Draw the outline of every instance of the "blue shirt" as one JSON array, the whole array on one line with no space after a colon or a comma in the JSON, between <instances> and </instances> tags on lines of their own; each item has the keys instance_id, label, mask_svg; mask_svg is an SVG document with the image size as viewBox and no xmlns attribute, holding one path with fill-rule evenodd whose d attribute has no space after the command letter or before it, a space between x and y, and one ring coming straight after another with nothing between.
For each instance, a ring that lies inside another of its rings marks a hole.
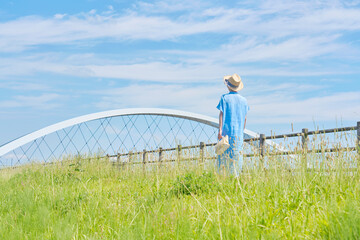
<instances>
[{"instance_id":1,"label":"blue shirt","mask_svg":"<svg viewBox=\"0 0 360 240\"><path fill-rule=\"evenodd\" d=\"M244 129L245 118L248 111L249 111L249 107L246 99L237 92L229 92L229 93L222 95L218 105L217 109L223 112L223 118L222 135L224 136L228 135L231 138L235 139L240 140L241 146L243 141Z\"/></svg>"}]
</instances>

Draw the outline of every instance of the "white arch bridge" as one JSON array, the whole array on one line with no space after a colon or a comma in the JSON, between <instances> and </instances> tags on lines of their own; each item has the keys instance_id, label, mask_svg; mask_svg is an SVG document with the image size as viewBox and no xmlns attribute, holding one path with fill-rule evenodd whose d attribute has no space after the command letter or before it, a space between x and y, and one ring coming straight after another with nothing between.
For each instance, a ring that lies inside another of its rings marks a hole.
<instances>
[{"instance_id":1,"label":"white arch bridge","mask_svg":"<svg viewBox=\"0 0 360 240\"><path fill-rule=\"evenodd\" d=\"M200 142L211 143L215 142L217 137L218 121L217 119L202 115L188 112L167 109L145 108L138 109L122 109L95 113L78 117L61 122L55 124L23 136L0 146L0 166L4 167L20 165L34 161L47 162L62 158L65 156L81 154L107 154L111 155L144 149L151 150L153 149L174 147L178 144L185 146L196 144ZM245 139L248 138L258 137L259 135L245 128ZM269 140L267 144L274 145Z\"/></svg>"}]
</instances>

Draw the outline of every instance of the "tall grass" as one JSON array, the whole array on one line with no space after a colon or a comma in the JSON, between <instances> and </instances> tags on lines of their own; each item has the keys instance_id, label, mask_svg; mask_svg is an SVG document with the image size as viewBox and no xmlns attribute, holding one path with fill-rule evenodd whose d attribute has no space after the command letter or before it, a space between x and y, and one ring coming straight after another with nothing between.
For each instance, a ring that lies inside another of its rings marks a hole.
<instances>
[{"instance_id":1,"label":"tall grass","mask_svg":"<svg viewBox=\"0 0 360 240\"><path fill-rule=\"evenodd\" d=\"M308 171L300 168L288 168L281 157L266 157L266 168L261 164L244 169L239 178L218 173L216 169L197 162L187 162L180 165L157 165L149 171L141 166L119 167L105 159L98 159L87 160L76 158L60 161L50 165L33 164L14 169L4 169L0 171L0 239L7 239L360 239L360 199L359 170L341 168L345 156L339 153L325 159L329 165ZM354 161L358 156L353 154L347 157ZM316 158L310 154L306 158Z\"/></svg>"}]
</instances>

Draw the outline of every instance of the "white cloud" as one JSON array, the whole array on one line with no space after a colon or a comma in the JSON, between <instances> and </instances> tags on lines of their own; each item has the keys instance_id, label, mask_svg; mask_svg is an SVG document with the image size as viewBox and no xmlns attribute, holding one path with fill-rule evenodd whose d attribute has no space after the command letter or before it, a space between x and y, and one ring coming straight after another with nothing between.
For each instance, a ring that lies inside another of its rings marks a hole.
<instances>
[{"instance_id":1,"label":"white cloud","mask_svg":"<svg viewBox=\"0 0 360 240\"><path fill-rule=\"evenodd\" d=\"M222 84L218 85L213 85L205 84L201 86L175 85L131 85L130 86L121 88L108 90L104 92L103 90L96 93L97 94L102 95L101 100L94 104L101 109L131 108L134 107L159 107L179 109L196 112L200 112L204 114L213 115L217 104L218 98L221 94L225 92L225 88Z\"/></svg>"},{"instance_id":2,"label":"white cloud","mask_svg":"<svg viewBox=\"0 0 360 240\"><path fill-rule=\"evenodd\" d=\"M285 96L291 98L295 98L302 94L308 93L316 93L320 91L325 91L329 89L329 85L322 83L310 83L312 84L306 83L290 83L292 82L286 83L287 82L274 84L272 81L267 81L260 80L256 81L252 81L247 84L244 91L246 91L247 96L251 96L256 99L259 95L260 98L269 96L269 94L273 94L271 96L274 100L279 98L276 96L281 96L281 97ZM260 103L264 102L261 99ZM258 103L257 101L254 102Z\"/></svg>"},{"instance_id":3,"label":"white cloud","mask_svg":"<svg viewBox=\"0 0 360 240\"><path fill-rule=\"evenodd\" d=\"M284 40L280 40L276 42L267 42L260 39L253 38L247 39L237 39L229 43L221 45L219 49L215 50L193 51L165 51L165 53L174 54L184 56L190 59L189 62L196 63L213 63L215 62L225 64L241 63L262 62L298 61L299 62L318 57L328 56L333 57L337 57L341 56L345 58L349 58L355 56L359 56L359 51L348 46L348 45L335 42L339 35L334 35L332 36L310 37L303 37L289 38Z\"/></svg>"},{"instance_id":4,"label":"white cloud","mask_svg":"<svg viewBox=\"0 0 360 240\"><path fill-rule=\"evenodd\" d=\"M63 98L61 95L55 94L43 94L39 96L25 96L21 95L12 97L12 99L3 101L0 101L0 108L34 108L42 110L52 109L53 108L57 108L60 104L58 101Z\"/></svg>"},{"instance_id":5,"label":"white cloud","mask_svg":"<svg viewBox=\"0 0 360 240\"><path fill-rule=\"evenodd\" d=\"M68 15L66 14L55 14L54 17L56 19L62 19Z\"/></svg>"},{"instance_id":6,"label":"white cloud","mask_svg":"<svg viewBox=\"0 0 360 240\"><path fill-rule=\"evenodd\" d=\"M325 37L313 37L315 38L305 37L293 38L277 43L262 44L258 42L257 44L249 48L242 51L236 51L237 48L241 47L241 43L238 45L232 45L226 47L228 52L232 49L239 53L228 60L235 62L249 62L264 61L295 60L304 60L320 56L326 54L338 52L341 50L345 49L345 47L333 42L337 38L334 36L327 36Z\"/></svg>"},{"instance_id":7,"label":"white cloud","mask_svg":"<svg viewBox=\"0 0 360 240\"><path fill-rule=\"evenodd\" d=\"M249 114L250 119L255 123L277 123L277 124L293 122L302 122L323 121L335 121L336 119L351 120L356 121L360 116L360 105L355 103L360 102L360 92L342 92L330 94L325 96L305 98L299 99L283 92L283 94L273 94L262 96L255 96L249 97L249 100L254 106Z\"/></svg>"},{"instance_id":8,"label":"white cloud","mask_svg":"<svg viewBox=\"0 0 360 240\"><path fill-rule=\"evenodd\" d=\"M202 82L213 81L221 77L221 72L223 72L226 67L220 66L193 65L179 64L173 64L162 62L149 62L149 63L121 65L111 65L105 66L97 65L83 66L90 71L92 76L112 78L120 78L134 80L146 80L160 82Z\"/></svg>"},{"instance_id":9,"label":"white cloud","mask_svg":"<svg viewBox=\"0 0 360 240\"><path fill-rule=\"evenodd\" d=\"M5 89L15 90L22 91L45 91L50 89L50 87L44 84L37 83L31 82L14 81L8 82L0 82L0 88Z\"/></svg>"},{"instance_id":10,"label":"white cloud","mask_svg":"<svg viewBox=\"0 0 360 240\"><path fill-rule=\"evenodd\" d=\"M314 76L348 74L358 74L360 69L356 68L349 69L325 67L319 67L313 66L310 70L307 66L302 68L292 64L273 67L238 65L230 65L232 60L223 61L219 60L221 54L210 52L206 59L205 53L203 58L188 60L184 59L183 62L175 63L160 61L149 61L141 60L140 63L119 64L116 60L105 59L89 54L69 56L65 58L56 54L44 55L37 55L15 59L7 58L0 59L0 77L32 75L38 73L53 73L63 75L86 77L124 79L134 81L151 81L155 82L190 83L200 83L215 82L222 78L223 75L237 72L244 76ZM241 55L233 57L241 59ZM264 53L266 58L269 56Z\"/></svg>"},{"instance_id":11,"label":"white cloud","mask_svg":"<svg viewBox=\"0 0 360 240\"><path fill-rule=\"evenodd\" d=\"M159 1L148 2L140 1L133 5L134 9L141 12L152 13L169 13L183 11L189 11L189 10L193 11L196 9L202 8L202 7L206 6L205 2L199 1L184 0L182 1L171 0L163 1L165 0L161 0Z\"/></svg>"},{"instance_id":12,"label":"white cloud","mask_svg":"<svg viewBox=\"0 0 360 240\"><path fill-rule=\"evenodd\" d=\"M331 3L298 1L294 2L282 1L271 2L262 0L260 6L253 8L207 8L200 4L195 17L191 10L178 19L167 16L146 16L147 12L157 9L165 12L171 8L175 11L186 9L191 5L184 2L176 4L172 1L157 1L152 3L139 2L134 9L140 9L142 14L131 11L121 15L113 13L104 13L96 14L96 11L74 15L58 14L51 18L43 18L35 16L21 18L0 24L0 51L18 51L46 44L81 44L81 42L101 38L111 39L115 41L129 39L172 40L178 37L202 33L214 33L218 34L229 33L232 37L226 36L223 44L203 51L165 50L147 52L153 57L150 61L145 56L135 59L127 58L121 62L98 57L93 54L76 54L60 57L53 53L32 56L0 59L0 76L19 76L47 72L75 76L125 79L129 80L195 82L213 81L226 73L239 72L243 75L252 76L310 76L336 74L358 73L359 69L355 68L350 69L326 67L327 66L298 68L293 65L281 66L282 62L296 61L303 62L319 57L342 58L359 58L359 49L343 40L343 35L337 31L360 31L360 9L347 8L335 0ZM251 66L233 65L252 63L277 63L276 67ZM109 6L110 12L115 10Z\"/></svg>"},{"instance_id":13,"label":"white cloud","mask_svg":"<svg viewBox=\"0 0 360 240\"><path fill-rule=\"evenodd\" d=\"M113 39L115 41L132 39L133 40L143 39L156 41L165 40L173 40L179 37L203 33L232 34L244 36L257 36L269 39L276 39L287 36L316 36L324 34L332 35L344 31L360 31L360 9L344 7L343 4L323 4L316 1L291 3L280 1L280 3L263 4L260 8L236 8L226 9L219 7L215 9L208 8L196 9L178 18L167 16L149 16L145 13L129 12L122 15L105 13L97 14L93 11L84 14L72 15L57 14L52 18L44 18L36 16L30 16L0 23L0 51L20 51L30 47L46 44L72 44L82 41L103 38ZM178 10L191 4L173 4L167 1L159 1L148 5L154 9L158 4L162 5L162 9L171 9Z\"/></svg>"},{"instance_id":14,"label":"white cloud","mask_svg":"<svg viewBox=\"0 0 360 240\"><path fill-rule=\"evenodd\" d=\"M326 90L326 86L316 85L306 85L294 84L262 85L260 90L256 84L247 85L241 93L247 97L251 110L248 117L249 122L256 124L278 124L294 122L333 121L340 119L354 121L360 117L360 105L355 103L360 102L360 92L342 92L315 96L319 91ZM122 88L107 90L102 90L93 94L100 95L100 101L94 104L100 109L112 109L132 107L161 107L177 109L196 112L215 117L217 116L218 112L216 108L221 95L226 92L225 86L221 83L214 85L210 84L199 86L177 85L132 85ZM305 93L313 93L313 96L305 98L300 96Z\"/></svg>"}]
</instances>

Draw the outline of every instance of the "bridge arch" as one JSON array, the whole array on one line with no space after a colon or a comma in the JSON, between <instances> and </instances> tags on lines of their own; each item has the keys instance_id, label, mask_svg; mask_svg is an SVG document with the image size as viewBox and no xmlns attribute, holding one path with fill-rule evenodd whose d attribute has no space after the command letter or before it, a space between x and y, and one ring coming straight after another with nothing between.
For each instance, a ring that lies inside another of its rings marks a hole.
<instances>
[{"instance_id":1,"label":"bridge arch","mask_svg":"<svg viewBox=\"0 0 360 240\"><path fill-rule=\"evenodd\" d=\"M199 130L204 130L204 125L216 132L218 127L218 119L199 114L188 112L168 109L152 108L131 108L129 109L120 109L100 112L81 116L57 123L23 136L7 143L1 146L0 147L0 161L2 161L1 157L2 157L20 148L20 156L15 154L15 162L22 162L19 160L28 158L27 153L30 149L38 148L40 144L47 145L47 151L50 151L52 156L55 157L55 155L45 138L50 135L56 133L60 143L56 146L58 147L62 145L66 153L66 147L58 133L64 131L67 138L72 144L78 150L71 138L69 134L65 129L71 129L70 132L77 126L85 125L89 130L88 123L92 121L98 120L102 121L101 126L105 129L104 125L109 125L112 118L117 117L123 117L128 116L130 125L135 126L134 123L134 116L151 116L151 121L154 122L154 117L158 116L175 119L173 122L179 125L179 119L187 120L199 124L200 126ZM245 129L245 138L258 137L258 134L247 129ZM216 133L207 138L214 138L212 142L216 141ZM87 145L88 143L83 133L81 132L83 139ZM29 144L33 142L32 147L26 148L22 146L29 145ZM137 128L140 137L144 139L140 132ZM98 141L92 134L93 141ZM146 120L149 129L151 124ZM168 119L171 130L173 130L171 124ZM124 126L129 130L124 120ZM156 123L151 125L160 127ZM111 146L111 141L109 138L109 142ZM191 132L195 132L193 128ZM153 135L155 133L150 131ZM205 140L209 141L210 139ZM42 155L45 155L41 152Z\"/></svg>"}]
</instances>

